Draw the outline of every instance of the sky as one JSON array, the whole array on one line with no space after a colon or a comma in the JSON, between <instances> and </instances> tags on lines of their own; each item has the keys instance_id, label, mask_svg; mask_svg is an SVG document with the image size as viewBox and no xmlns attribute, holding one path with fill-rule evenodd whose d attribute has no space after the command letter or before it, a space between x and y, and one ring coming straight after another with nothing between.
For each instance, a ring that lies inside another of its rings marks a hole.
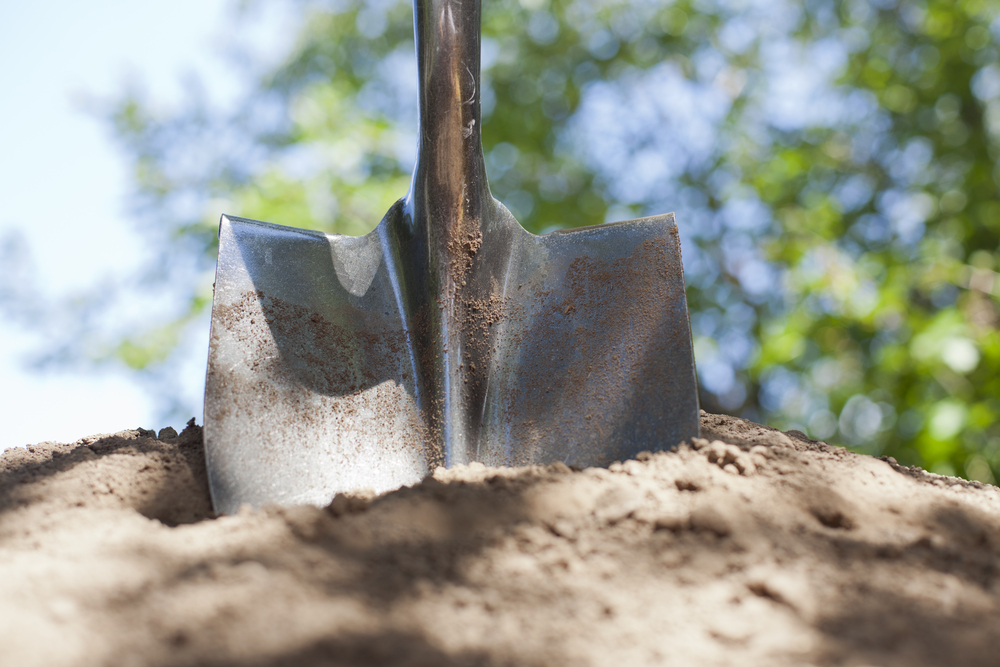
<instances>
[{"instance_id":1,"label":"sky","mask_svg":"<svg viewBox=\"0 0 1000 667\"><path fill-rule=\"evenodd\" d=\"M123 278L142 261L145 249L126 208L129 183L128 166L105 125L84 107L87 97L112 97L130 81L139 81L158 103L171 104L183 100L185 76L194 72L221 105L237 100L240 86L224 56L224 46L233 41L226 31L233 23L229 0L88 0L82 3L63 0L49 3L0 2L0 62L4 62L0 112L0 237L15 230L26 240L45 296L56 298L98 285L109 277ZM89 375L32 371L27 360L38 349L29 331L0 320L0 449L51 440L69 443L87 435L138 427L157 429L170 425L180 429L184 424L155 424L154 403L127 373L113 369ZM255 51L278 50L288 26L263 15L240 28L252 33ZM198 391L203 382L208 337L207 322L202 333L205 348L186 364L184 382Z\"/></svg>"}]
</instances>

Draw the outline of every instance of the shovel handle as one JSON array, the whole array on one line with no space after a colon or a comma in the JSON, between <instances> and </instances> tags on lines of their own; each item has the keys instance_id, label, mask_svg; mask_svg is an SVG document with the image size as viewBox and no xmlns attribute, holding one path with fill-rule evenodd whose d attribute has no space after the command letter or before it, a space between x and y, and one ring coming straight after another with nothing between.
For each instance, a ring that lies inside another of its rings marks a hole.
<instances>
[{"instance_id":1,"label":"shovel handle","mask_svg":"<svg viewBox=\"0 0 1000 667\"><path fill-rule=\"evenodd\" d=\"M428 205L433 226L453 225L456 215L460 218L478 214L482 196L488 194L481 144L480 78L481 0L414 0L414 22L418 72L419 110L419 133L417 158L410 190L416 204ZM448 229L438 229L447 237L452 236Z\"/></svg>"}]
</instances>

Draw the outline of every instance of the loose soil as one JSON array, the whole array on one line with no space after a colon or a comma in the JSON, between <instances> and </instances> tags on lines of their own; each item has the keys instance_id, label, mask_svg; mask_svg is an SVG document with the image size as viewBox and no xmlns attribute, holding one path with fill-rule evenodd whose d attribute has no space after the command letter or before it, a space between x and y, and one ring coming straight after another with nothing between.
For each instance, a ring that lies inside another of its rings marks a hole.
<instances>
[{"instance_id":1,"label":"loose soil","mask_svg":"<svg viewBox=\"0 0 1000 667\"><path fill-rule=\"evenodd\" d=\"M562 665L973 666L1000 665L1000 489L931 474L729 417L702 414L704 440L602 469L572 470L562 465L497 470L478 465L438 471L416 486L381 495L337 496L329 507L275 508L216 518L210 508L199 427L191 425L182 434L133 431L11 450L0 456L0 665L154 665L161 666L389 665L410 666L506 665L549 667Z\"/></svg>"}]
</instances>

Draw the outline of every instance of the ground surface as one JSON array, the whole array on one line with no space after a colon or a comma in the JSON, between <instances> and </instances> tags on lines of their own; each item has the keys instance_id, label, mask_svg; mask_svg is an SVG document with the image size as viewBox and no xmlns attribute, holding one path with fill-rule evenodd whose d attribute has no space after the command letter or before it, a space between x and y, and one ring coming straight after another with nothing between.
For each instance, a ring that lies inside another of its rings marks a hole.
<instances>
[{"instance_id":1,"label":"ground surface","mask_svg":"<svg viewBox=\"0 0 1000 667\"><path fill-rule=\"evenodd\" d=\"M45 444L7 451L0 459L0 659L3 665L397 665L420 666L487 665L762 665L996 666L1000 660L1000 489L905 468L733 418L703 415L704 441L603 469L575 472L560 466L495 470L477 466L440 472L415 487L372 498L339 496L326 510L304 507L214 518L210 509L198 427L159 442L150 432L128 431L67 445Z\"/></svg>"}]
</instances>

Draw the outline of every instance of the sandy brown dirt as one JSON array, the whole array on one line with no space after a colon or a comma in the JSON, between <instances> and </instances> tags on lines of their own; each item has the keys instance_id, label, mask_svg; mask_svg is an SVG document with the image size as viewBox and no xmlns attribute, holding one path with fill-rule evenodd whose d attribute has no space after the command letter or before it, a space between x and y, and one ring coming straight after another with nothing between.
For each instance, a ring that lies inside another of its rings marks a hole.
<instances>
[{"instance_id":1,"label":"sandy brown dirt","mask_svg":"<svg viewBox=\"0 0 1000 667\"><path fill-rule=\"evenodd\" d=\"M704 440L604 469L573 471L561 465L514 469L464 468L440 471L423 483L375 498L339 496L327 509L302 507L214 518L210 509L198 426L160 442L141 430L8 451L0 459L0 665L393 665L426 666L481 665L760 665L997 666L1000 662L1000 489L902 467L733 418L703 415Z\"/></svg>"}]
</instances>

